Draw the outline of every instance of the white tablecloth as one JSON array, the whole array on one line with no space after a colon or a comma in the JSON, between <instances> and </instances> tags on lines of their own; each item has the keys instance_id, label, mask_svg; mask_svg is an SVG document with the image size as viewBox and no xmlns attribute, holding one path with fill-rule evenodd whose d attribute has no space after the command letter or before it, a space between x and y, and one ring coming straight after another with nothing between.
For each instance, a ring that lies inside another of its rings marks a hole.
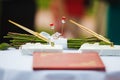
<instances>
[{"instance_id":1,"label":"white tablecloth","mask_svg":"<svg viewBox=\"0 0 120 80\"><path fill-rule=\"evenodd\" d=\"M32 69L32 61L33 57L32 56L22 55L19 50L15 49L9 49L11 50L4 51L0 51L0 80L108 80L110 78L113 80L118 80L116 79L120 80L120 76L119 78L120 72L120 56L101 56L101 58L103 62L106 67L106 72L89 71L75 70L76 71L72 70L50 70L34 71ZM73 50L66 50L63 52L77 52L79 51Z\"/></svg>"}]
</instances>

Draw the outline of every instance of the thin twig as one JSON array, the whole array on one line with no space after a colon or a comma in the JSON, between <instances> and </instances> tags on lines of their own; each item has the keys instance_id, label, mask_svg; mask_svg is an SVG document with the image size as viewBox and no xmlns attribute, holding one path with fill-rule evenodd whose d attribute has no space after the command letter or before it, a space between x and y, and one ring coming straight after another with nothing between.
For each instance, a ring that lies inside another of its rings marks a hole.
<instances>
[{"instance_id":1,"label":"thin twig","mask_svg":"<svg viewBox=\"0 0 120 80\"><path fill-rule=\"evenodd\" d=\"M101 35L100 35L86 27L81 25L76 22L72 20L70 20L70 22L76 25L80 28L88 32L99 39L103 41L112 45L113 45L112 42L111 42L107 39Z\"/></svg>"}]
</instances>

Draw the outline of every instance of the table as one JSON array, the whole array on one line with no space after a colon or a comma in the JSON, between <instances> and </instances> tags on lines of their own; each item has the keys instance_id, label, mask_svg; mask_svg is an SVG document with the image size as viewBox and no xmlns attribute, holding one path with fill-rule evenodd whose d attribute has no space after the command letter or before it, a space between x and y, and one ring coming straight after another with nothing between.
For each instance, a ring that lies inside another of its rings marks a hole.
<instances>
[{"instance_id":1,"label":"table","mask_svg":"<svg viewBox=\"0 0 120 80\"><path fill-rule=\"evenodd\" d=\"M18 49L9 49L11 50L0 51L0 80L26 80L24 79L31 80L109 80L110 77L113 80L118 80L116 79L120 80L120 76L119 78L120 72L120 56L101 56L101 58L103 62L106 67L106 72L91 71L73 70L50 70L34 71L32 69L32 62L33 56L23 55L21 53ZM74 52L78 53L78 51L76 50L64 50L64 52Z\"/></svg>"}]
</instances>

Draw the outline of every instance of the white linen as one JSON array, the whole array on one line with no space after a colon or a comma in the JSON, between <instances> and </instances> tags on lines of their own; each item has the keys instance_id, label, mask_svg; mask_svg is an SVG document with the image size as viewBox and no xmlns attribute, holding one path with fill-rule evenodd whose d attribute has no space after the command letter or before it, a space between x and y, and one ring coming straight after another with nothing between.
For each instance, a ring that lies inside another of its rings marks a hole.
<instances>
[{"instance_id":1,"label":"white linen","mask_svg":"<svg viewBox=\"0 0 120 80\"><path fill-rule=\"evenodd\" d=\"M107 45L101 45L98 43L91 44L89 43L83 43L85 44L81 45L82 46L78 49L83 52L88 52L95 51L99 53L99 55L104 56L120 56L120 45L113 45L115 46Z\"/></svg>"},{"instance_id":2,"label":"white linen","mask_svg":"<svg viewBox=\"0 0 120 80\"><path fill-rule=\"evenodd\" d=\"M32 64L33 56L27 55L21 55L20 51L15 49L4 51L0 51L0 80L109 80L111 77L111 80L120 80L120 76L117 76L119 75L120 75L120 62L119 64L120 60L120 55L119 57L117 56L101 56L101 58L106 67L106 72L89 71L75 70L76 71L72 70L50 70L34 71L32 69ZM77 50L64 50L64 52L69 52L80 53ZM116 74L117 72L117 75Z\"/></svg>"}]
</instances>

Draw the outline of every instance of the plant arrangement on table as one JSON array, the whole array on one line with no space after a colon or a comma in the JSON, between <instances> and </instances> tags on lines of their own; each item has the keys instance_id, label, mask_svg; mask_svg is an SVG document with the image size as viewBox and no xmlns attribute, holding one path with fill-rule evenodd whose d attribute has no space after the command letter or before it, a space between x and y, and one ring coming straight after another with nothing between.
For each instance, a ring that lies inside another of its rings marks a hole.
<instances>
[{"instance_id":1,"label":"plant arrangement on table","mask_svg":"<svg viewBox=\"0 0 120 80\"><path fill-rule=\"evenodd\" d=\"M41 34L37 32L31 30L11 20L8 20L9 22L26 31L30 33L31 34L26 34L11 32L7 32L9 33L5 36L3 37L6 38L13 38L9 41L11 42L9 46L14 46L12 47L18 48L22 45L26 43L36 43L47 44L51 44L49 45L53 46L55 45L54 41L53 41L44 35ZM90 44L98 42L99 44L104 45L109 45L113 46L113 43L111 42L106 38L101 35L97 34L97 33L89 29L84 26L83 26L76 22L72 20L70 20L70 22L76 25L83 30L84 30L93 35L93 37L86 38L76 39L67 39L67 47L70 48L76 49L80 48L81 45L85 43L92 43ZM66 22L65 20L67 19L64 17L63 16L61 21L63 25L62 25L61 29L61 33L58 34L58 32L55 33L55 27L53 23L50 24L50 26L52 30L55 34L52 34L55 36L49 36L51 37L56 39L56 40L62 37L63 38L64 29L64 25ZM8 45L7 46L8 48Z\"/></svg>"}]
</instances>

